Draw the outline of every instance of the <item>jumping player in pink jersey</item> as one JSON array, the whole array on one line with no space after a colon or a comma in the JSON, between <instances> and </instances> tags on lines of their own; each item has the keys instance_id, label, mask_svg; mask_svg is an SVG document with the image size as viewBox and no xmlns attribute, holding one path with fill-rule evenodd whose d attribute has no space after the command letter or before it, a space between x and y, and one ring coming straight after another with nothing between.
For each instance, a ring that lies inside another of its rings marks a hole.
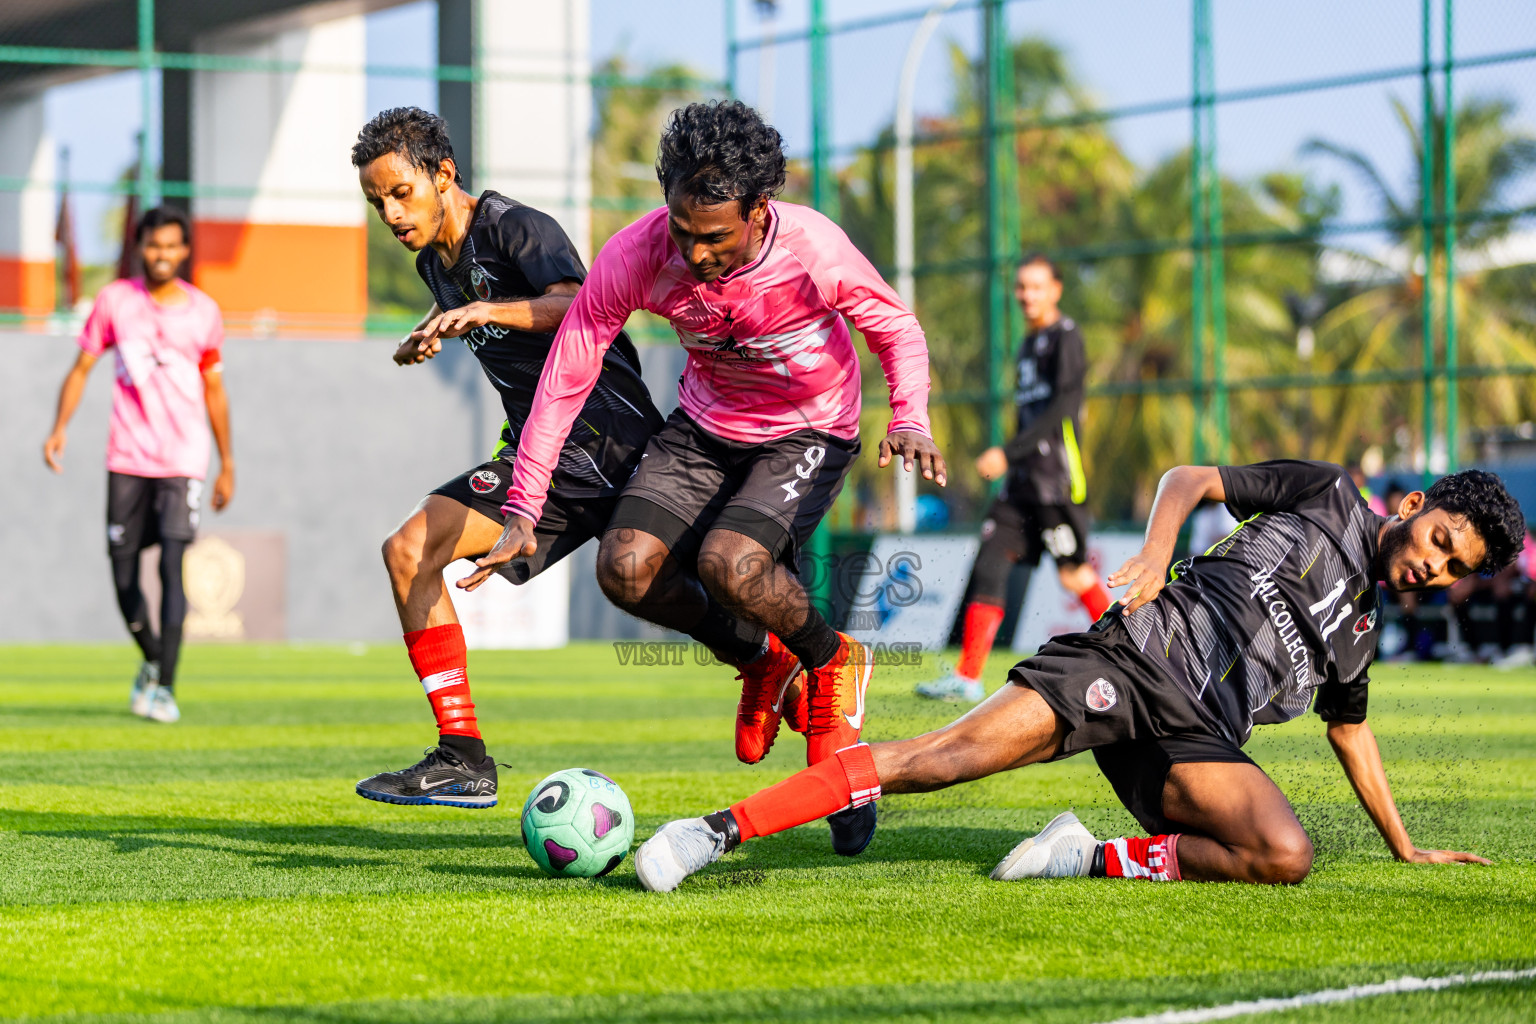
<instances>
[{"instance_id":1,"label":"jumping player in pink jersey","mask_svg":"<svg viewBox=\"0 0 1536 1024\"><path fill-rule=\"evenodd\" d=\"M692 104L673 113L662 135L656 169L667 205L618 233L604 246L560 327L524 427L506 504L506 526L498 542L460 586L472 589L510 559L530 555L560 444L598 377L604 354L632 312L643 309L668 318L688 352L678 408L649 443L601 541L597 572L605 594L630 613L692 636L739 669L743 684L736 733L737 757L752 764L767 754L783 718L806 735L812 765L859 741L872 662L867 648L828 626L795 575L798 552L833 502L859 449L860 371L845 316L852 320L882 364L894 416L879 449L881 467L896 457L943 485L946 465L930 436L926 407L929 384L926 342L916 319L838 227L816 211L772 200L786 182L781 136L744 103ZM835 851L859 854L873 833L876 818L871 804L829 819Z\"/></svg>"},{"instance_id":2,"label":"jumping player in pink jersey","mask_svg":"<svg viewBox=\"0 0 1536 1024\"><path fill-rule=\"evenodd\" d=\"M222 319L213 299L176 275L191 252L186 216L170 207L146 211L135 231L144 270L142 278L118 279L100 290L79 340L80 351L62 386L54 427L43 448L46 463L61 473L67 426L81 398L92 367L108 348L114 350L116 370L107 455L108 482L107 537L119 607L144 659L132 688L130 704L133 713L167 724L180 720L174 685L186 605L182 572L183 555L195 536L210 451L209 424L218 447L220 466L210 504L220 512L234 496L234 472L227 399L222 380ZM160 545L161 612L159 637L151 629L139 578L140 552L156 544Z\"/></svg>"}]
</instances>

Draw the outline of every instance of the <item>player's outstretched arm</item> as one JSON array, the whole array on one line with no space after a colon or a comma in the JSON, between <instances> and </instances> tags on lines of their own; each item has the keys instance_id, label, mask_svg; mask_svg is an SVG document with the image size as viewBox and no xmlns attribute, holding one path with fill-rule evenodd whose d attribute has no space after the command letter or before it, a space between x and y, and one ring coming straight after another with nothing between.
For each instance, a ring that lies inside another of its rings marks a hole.
<instances>
[{"instance_id":1,"label":"player's outstretched arm","mask_svg":"<svg viewBox=\"0 0 1536 1024\"><path fill-rule=\"evenodd\" d=\"M1455 851L1418 849L1411 840L1397 808L1386 775L1377 742L1372 731L1364 721L1356 723L1335 721L1328 723L1327 737L1361 803L1395 857L1400 861L1418 863L1466 863L1491 864L1489 860L1473 854Z\"/></svg>"},{"instance_id":2,"label":"player's outstretched arm","mask_svg":"<svg viewBox=\"0 0 1536 1024\"><path fill-rule=\"evenodd\" d=\"M940 486L947 485L947 465L935 442L924 434L907 430L892 430L880 443L878 465L883 468L890 464L893 458L903 459L903 468L910 472L917 466L925 479L933 480Z\"/></svg>"},{"instance_id":3,"label":"player's outstretched arm","mask_svg":"<svg viewBox=\"0 0 1536 1024\"><path fill-rule=\"evenodd\" d=\"M1164 586L1179 532L1190 512L1203 500L1226 502L1225 489L1218 468L1206 466L1179 466L1166 472L1161 480L1154 500L1142 550L1109 576L1106 582L1111 589L1129 584L1129 588L1120 599L1126 610L1133 611L1155 598Z\"/></svg>"},{"instance_id":4,"label":"player's outstretched arm","mask_svg":"<svg viewBox=\"0 0 1536 1024\"><path fill-rule=\"evenodd\" d=\"M55 422L45 443L43 452L46 464L56 473L63 473L61 458L67 443L67 426L77 408L83 394L90 371L96 361L96 357L82 350L62 383L57 406Z\"/></svg>"}]
</instances>

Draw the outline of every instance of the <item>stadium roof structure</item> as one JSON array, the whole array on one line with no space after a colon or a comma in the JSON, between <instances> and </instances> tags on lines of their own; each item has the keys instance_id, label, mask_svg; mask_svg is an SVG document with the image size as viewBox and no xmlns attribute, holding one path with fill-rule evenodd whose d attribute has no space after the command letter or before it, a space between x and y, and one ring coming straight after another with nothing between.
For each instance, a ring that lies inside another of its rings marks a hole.
<instances>
[{"instance_id":1,"label":"stadium roof structure","mask_svg":"<svg viewBox=\"0 0 1536 1024\"><path fill-rule=\"evenodd\" d=\"M0 7L0 51L7 47L34 47L65 51L57 55L70 60L28 60L26 54L7 55L10 59L0 61L0 94L40 89L57 83L125 69L134 65L104 60L99 64L81 64L82 51L135 51L138 47L138 4L124 0L6 0ZM197 38L230 32L255 31L309 23L395 6L406 0L217 0L155 0L154 48L161 52L192 52Z\"/></svg>"}]
</instances>

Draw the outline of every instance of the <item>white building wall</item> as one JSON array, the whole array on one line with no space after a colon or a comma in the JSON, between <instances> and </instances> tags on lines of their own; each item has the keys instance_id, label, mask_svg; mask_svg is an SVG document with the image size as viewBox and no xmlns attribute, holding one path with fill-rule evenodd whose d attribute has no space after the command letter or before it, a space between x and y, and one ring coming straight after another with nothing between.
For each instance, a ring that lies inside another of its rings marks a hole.
<instances>
[{"instance_id":1,"label":"white building wall","mask_svg":"<svg viewBox=\"0 0 1536 1024\"><path fill-rule=\"evenodd\" d=\"M193 214L199 219L253 223L360 226L366 222L355 170L350 164L350 149L367 115L365 81L366 38L364 16L350 15L307 26L287 28L260 35L226 36L199 41L200 52L301 64L299 70L287 73L202 71L193 74L192 119L193 177L200 184L239 192L253 188L255 194L197 197Z\"/></svg>"},{"instance_id":2,"label":"white building wall","mask_svg":"<svg viewBox=\"0 0 1536 1024\"><path fill-rule=\"evenodd\" d=\"M475 39L484 76L475 99L476 137L476 187L493 189L544 211L559 220L586 261L590 263L591 138L592 114L589 0L479 0Z\"/></svg>"},{"instance_id":3,"label":"white building wall","mask_svg":"<svg viewBox=\"0 0 1536 1024\"><path fill-rule=\"evenodd\" d=\"M25 188L0 190L0 258L30 262L54 262L56 146L46 129L43 95L39 93L0 101L0 177L27 181Z\"/></svg>"}]
</instances>

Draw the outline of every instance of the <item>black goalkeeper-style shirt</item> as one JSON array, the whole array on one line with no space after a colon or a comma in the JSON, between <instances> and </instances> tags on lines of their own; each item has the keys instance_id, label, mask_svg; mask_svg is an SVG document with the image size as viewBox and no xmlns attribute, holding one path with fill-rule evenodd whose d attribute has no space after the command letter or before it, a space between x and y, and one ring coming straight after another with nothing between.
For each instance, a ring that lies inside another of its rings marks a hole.
<instances>
[{"instance_id":1,"label":"black goalkeeper-style shirt","mask_svg":"<svg viewBox=\"0 0 1536 1024\"><path fill-rule=\"evenodd\" d=\"M415 267L444 312L478 300L497 301L528 299L542 295L547 287L563 280L584 281L587 271L565 232L551 216L491 191L484 191L479 198L456 263L446 268L435 250L426 247L417 254ZM572 498L618 494L638 464L643 448L662 421L641 378L639 357L630 339L622 332L604 356L601 374L565 442L550 483L551 492ZM507 419L494 457L512 462L554 335L483 324L461 337L500 396Z\"/></svg>"},{"instance_id":2,"label":"black goalkeeper-style shirt","mask_svg":"<svg viewBox=\"0 0 1536 1024\"><path fill-rule=\"evenodd\" d=\"M1122 619L1147 659L1168 672L1219 732L1241 745L1255 724L1285 722L1303 713L1316 698L1316 710L1326 721L1364 721L1369 666L1375 654L1379 596L1373 571L1383 519L1371 511L1343 468L1328 463L1280 460L1251 465L1220 467L1229 509L1241 525L1205 553L1177 563L1170 571L1172 580L1155 599Z\"/></svg>"},{"instance_id":3,"label":"black goalkeeper-style shirt","mask_svg":"<svg viewBox=\"0 0 1536 1024\"><path fill-rule=\"evenodd\" d=\"M1010 470L1003 489L1006 499L1018 504L1058 505L1082 503L1086 500L1086 486L1078 443L1080 410L1085 396L1086 355L1084 341L1074 321L1063 316L1050 326L1029 333L1022 341L1016 363L1016 432L1004 447Z\"/></svg>"}]
</instances>

